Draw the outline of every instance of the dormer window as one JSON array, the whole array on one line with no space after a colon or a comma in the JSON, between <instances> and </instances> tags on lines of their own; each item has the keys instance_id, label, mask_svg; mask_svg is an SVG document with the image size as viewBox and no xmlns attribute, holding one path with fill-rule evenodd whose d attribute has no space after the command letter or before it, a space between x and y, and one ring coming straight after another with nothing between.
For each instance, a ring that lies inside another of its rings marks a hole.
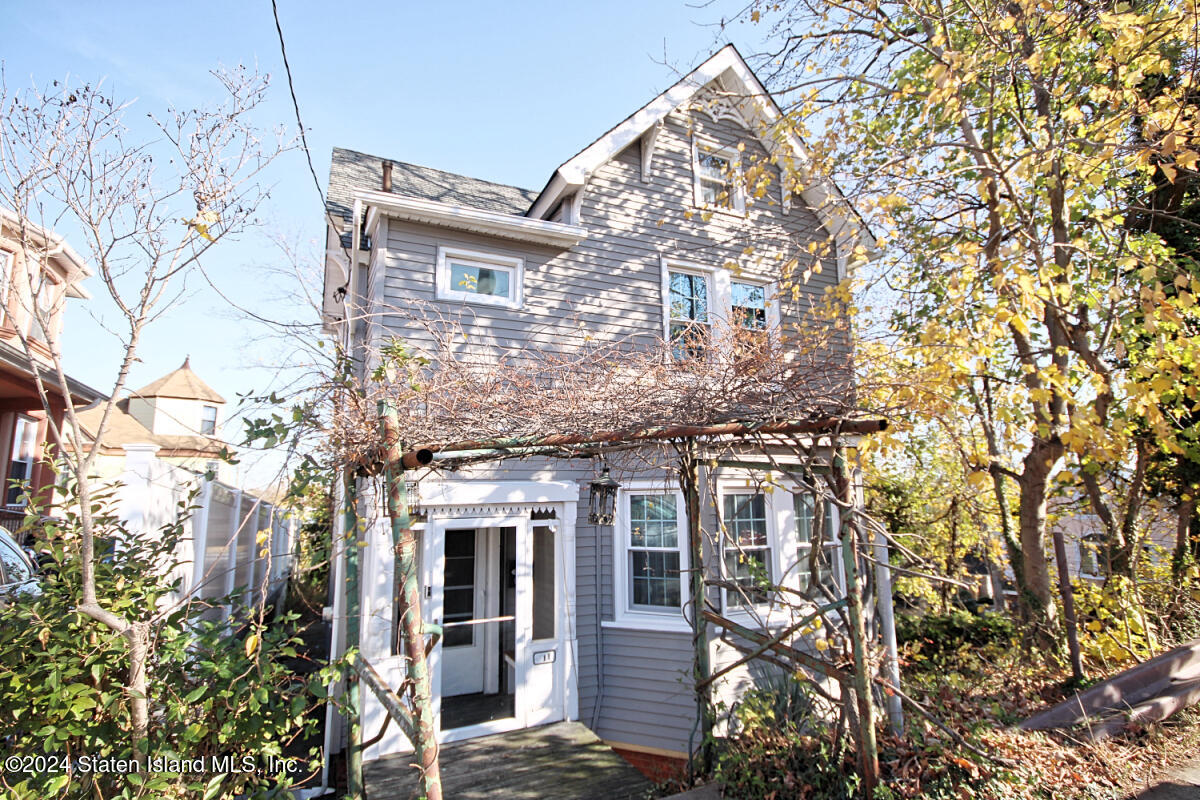
<instances>
[{"instance_id":1,"label":"dormer window","mask_svg":"<svg viewBox=\"0 0 1200 800\"><path fill-rule=\"evenodd\" d=\"M741 173L737 150L730 148L719 149L702 143L693 143L693 156L695 204L703 208L745 212L745 197L741 185Z\"/></svg>"},{"instance_id":2,"label":"dormer window","mask_svg":"<svg viewBox=\"0 0 1200 800\"><path fill-rule=\"evenodd\" d=\"M215 435L216 431L217 410L215 406L206 405L202 407L202 414L200 428L201 435L211 436Z\"/></svg>"},{"instance_id":3,"label":"dormer window","mask_svg":"<svg viewBox=\"0 0 1200 800\"><path fill-rule=\"evenodd\" d=\"M438 299L455 300L476 304L495 305L519 309L523 299L523 259L486 253L439 247L436 268L436 295Z\"/></svg>"}]
</instances>

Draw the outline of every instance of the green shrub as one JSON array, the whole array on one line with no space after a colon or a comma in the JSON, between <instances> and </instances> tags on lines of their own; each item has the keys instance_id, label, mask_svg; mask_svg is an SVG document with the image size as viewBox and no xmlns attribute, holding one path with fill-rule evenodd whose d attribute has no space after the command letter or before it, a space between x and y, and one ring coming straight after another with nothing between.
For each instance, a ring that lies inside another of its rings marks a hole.
<instances>
[{"instance_id":1,"label":"green shrub","mask_svg":"<svg viewBox=\"0 0 1200 800\"><path fill-rule=\"evenodd\" d=\"M148 756L157 759L204 759L204 770L197 773L86 774L54 768L2 771L3 796L19 798L86 797L125 798L276 797L303 774L265 773L266 758L282 756L287 742L310 731L315 723L305 715L322 696L333 669L326 667L306 680L289 671L281 660L297 656L288 617L268 627L256 614L240 613L236 630L197 601L166 608L172 586L168 578L183 530L176 525L154 536L135 540L99 503L96 578L98 599L105 608L128 620L153 620L148 678L150 709ZM37 547L49 563L40 578L41 596L19 598L0 609L0 738L6 758L71 757L130 759L134 757L125 685L129 666L122 637L76 611L81 586L78 519L72 514L38 533ZM232 756L234 761L214 766L212 759Z\"/></svg>"},{"instance_id":2,"label":"green shrub","mask_svg":"<svg viewBox=\"0 0 1200 800\"><path fill-rule=\"evenodd\" d=\"M925 660L937 664L971 651L984 651L1009 645L1014 635L1014 625L1007 616L989 613L980 615L957 609L944 614L897 614L896 619L897 642L905 647L911 659L915 661Z\"/></svg>"}]
</instances>

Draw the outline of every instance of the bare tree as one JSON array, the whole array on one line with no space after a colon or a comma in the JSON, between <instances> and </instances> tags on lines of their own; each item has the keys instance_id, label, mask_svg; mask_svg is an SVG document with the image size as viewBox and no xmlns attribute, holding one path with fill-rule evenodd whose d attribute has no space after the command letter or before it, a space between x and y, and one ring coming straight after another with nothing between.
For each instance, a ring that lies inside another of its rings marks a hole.
<instances>
[{"instance_id":1,"label":"bare tree","mask_svg":"<svg viewBox=\"0 0 1200 800\"><path fill-rule=\"evenodd\" d=\"M46 90L0 91L0 204L14 212L21 257L27 266L25 285L14 285L21 311L31 323L16 329L50 422L48 436L78 492L79 547L82 571L78 610L125 639L130 667L126 683L135 752L142 756L150 722L147 668L156 609L144 609L136 617L114 612L97 593L95 570L97 525L92 506L92 468L148 326L169 311L180 297L182 280L222 239L247 227L267 192L257 180L270 162L287 147L279 131L266 138L250 119L266 94L266 77L241 69L215 74L224 99L210 108L187 110L169 109L164 118L150 116L158 135L153 139L134 138L124 123L129 106L116 101L99 85L53 85ZM60 318L66 292L41 266L61 251L65 241L44 231L64 233L85 253L117 311L121 358L92 441L86 440L77 419L63 362ZM59 424L50 409L65 404L65 419Z\"/></svg>"}]
</instances>

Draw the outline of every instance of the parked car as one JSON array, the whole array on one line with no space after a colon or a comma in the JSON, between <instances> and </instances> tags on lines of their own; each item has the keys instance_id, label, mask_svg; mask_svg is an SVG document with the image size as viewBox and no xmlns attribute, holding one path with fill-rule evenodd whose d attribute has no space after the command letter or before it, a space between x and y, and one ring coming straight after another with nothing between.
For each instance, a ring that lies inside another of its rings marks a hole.
<instances>
[{"instance_id":1,"label":"parked car","mask_svg":"<svg viewBox=\"0 0 1200 800\"><path fill-rule=\"evenodd\" d=\"M6 531L0 530L0 596L22 594L40 595L40 588L37 581L37 571L33 563Z\"/></svg>"}]
</instances>

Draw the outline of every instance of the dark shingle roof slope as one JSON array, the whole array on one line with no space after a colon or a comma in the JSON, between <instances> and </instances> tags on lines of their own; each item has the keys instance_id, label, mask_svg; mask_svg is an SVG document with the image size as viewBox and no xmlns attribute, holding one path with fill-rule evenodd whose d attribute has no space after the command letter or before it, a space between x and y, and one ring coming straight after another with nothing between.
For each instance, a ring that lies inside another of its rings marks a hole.
<instances>
[{"instance_id":1,"label":"dark shingle roof slope","mask_svg":"<svg viewBox=\"0 0 1200 800\"><path fill-rule=\"evenodd\" d=\"M538 192L393 160L392 194L515 215L523 214L537 197ZM352 212L352 192L356 189L380 190L383 158L343 148L333 148L326 209L332 214L348 220Z\"/></svg>"}]
</instances>

